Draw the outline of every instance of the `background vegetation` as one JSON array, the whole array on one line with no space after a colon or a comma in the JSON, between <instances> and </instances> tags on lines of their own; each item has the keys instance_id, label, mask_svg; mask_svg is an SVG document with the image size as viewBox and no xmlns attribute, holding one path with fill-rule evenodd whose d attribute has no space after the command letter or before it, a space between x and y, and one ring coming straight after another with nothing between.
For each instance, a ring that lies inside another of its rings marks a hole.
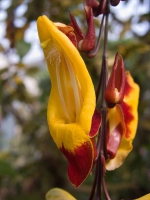
<instances>
[{"instance_id":1,"label":"background vegetation","mask_svg":"<svg viewBox=\"0 0 150 200\"><path fill-rule=\"evenodd\" d=\"M32 49L41 47L36 39L34 45L32 40L31 26L34 25L36 20L39 15L45 14L53 20L69 24L69 9L77 17L84 31L86 27L82 5L84 2L80 0L70 1L72 0L25 0L0 0L1 24L1 31L2 39L0 43L0 57L1 61L0 68L0 90L1 112L0 121L1 125L0 140L0 200L27 200L33 199L39 200L44 199L45 193L51 188L56 187L60 187L67 190L80 200L86 200L90 191L93 178L91 175L80 188L76 190L69 182L67 176L67 162L55 145L49 133L46 117L47 104L50 88L50 81L44 58L39 53L39 58L32 52L31 63L28 59ZM115 53L118 51L124 58L126 69L131 71L132 75L141 88L139 106L139 122L137 135L134 141L134 148L133 150L120 168L112 172L107 172L106 176L108 189L113 200L128 199L133 199L150 192L150 9L140 15L136 14L135 8L145 5L150 8L149 0L130 0L122 3L120 14L117 9L112 9L110 21L109 54L109 65L112 66ZM92 60L84 58L96 88L101 60L101 50L96 57ZM132 7L133 11L128 17L128 5L134 1L137 7ZM121 14L125 8L126 12L126 19L122 19ZM99 19L95 19L96 26ZM31 39L27 40L27 34L29 39L31 33ZM143 22L146 28L143 28ZM132 28L136 26L139 29ZM36 29L32 31L36 33Z\"/></svg>"}]
</instances>

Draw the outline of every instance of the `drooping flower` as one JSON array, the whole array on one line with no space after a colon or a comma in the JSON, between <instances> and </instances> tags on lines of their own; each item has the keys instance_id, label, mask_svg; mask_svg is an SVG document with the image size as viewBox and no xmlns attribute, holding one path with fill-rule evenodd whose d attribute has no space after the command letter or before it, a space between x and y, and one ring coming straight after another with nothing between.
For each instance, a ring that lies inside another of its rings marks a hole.
<instances>
[{"instance_id":1,"label":"drooping flower","mask_svg":"<svg viewBox=\"0 0 150 200\"><path fill-rule=\"evenodd\" d=\"M93 84L85 65L76 47L76 38L72 27L59 23L54 23L44 16L38 18L37 23L38 32L41 44L43 49L49 72L52 86L47 111L47 117L50 133L57 146L64 154L68 161L68 175L70 180L76 187L80 185L87 176L92 168L95 152L94 144L91 138L96 134L91 131L92 122L97 122L93 116L95 109L95 94Z\"/></svg>"},{"instance_id":2,"label":"drooping flower","mask_svg":"<svg viewBox=\"0 0 150 200\"><path fill-rule=\"evenodd\" d=\"M113 170L117 168L122 164L129 153L132 149L132 142L135 136L138 122L138 114L137 110L139 97L139 87L134 81L129 72L126 72L125 93L122 104L117 104L114 108L110 109L108 109L108 135L107 148L107 152L109 156L109 158L106 163L106 169L109 170Z\"/></svg>"}]
</instances>

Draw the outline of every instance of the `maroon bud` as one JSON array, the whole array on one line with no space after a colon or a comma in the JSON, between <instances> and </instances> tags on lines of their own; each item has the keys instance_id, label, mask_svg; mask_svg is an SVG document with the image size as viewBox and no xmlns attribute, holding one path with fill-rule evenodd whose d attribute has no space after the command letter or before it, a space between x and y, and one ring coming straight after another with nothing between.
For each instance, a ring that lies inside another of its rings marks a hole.
<instances>
[{"instance_id":1,"label":"maroon bud","mask_svg":"<svg viewBox=\"0 0 150 200\"><path fill-rule=\"evenodd\" d=\"M113 6L117 6L120 2L120 0L110 0L110 4Z\"/></svg>"},{"instance_id":2,"label":"maroon bud","mask_svg":"<svg viewBox=\"0 0 150 200\"><path fill-rule=\"evenodd\" d=\"M81 40L85 39L83 38L85 37L77 23L74 16L70 13L71 22L72 23L68 24L74 28L74 32L76 36L77 40L77 43Z\"/></svg>"},{"instance_id":3,"label":"maroon bud","mask_svg":"<svg viewBox=\"0 0 150 200\"><path fill-rule=\"evenodd\" d=\"M86 5L92 8L93 9L98 7L99 6L99 2L95 0L86 0Z\"/></svg>"},{"instance_id":4,"label":"maroon bud","mask_svg":"<svg viewBox=\"0 0 150 200\"><path fill-rule=\"evenodd\" d=\"M91 7L84 5L84 9L85 11L86 17L88 28L87 32L84 39L83 40L79 40L81 41L78 43L78 48L80 51L84 51L86 52L94 49L95 43L95 30L93 16L93 12Z\"/></svg>"},{"instance_id":5,"label":"maroon bud","mask_svg":"<svg viewBox=\"0 0 150 200\"><path fill-rule=\"evenodd\" d=\"M94 8L93 13L95 17L99 16L99 15L104 13L106 8L107 2L107 0L100 0L99 6L95 9Z\"/></svg>"},{"instance_id":6,"label":"maroon bud","mask_svg":"<svg viewBox=\"0 0 150 200\"><path fill-rule=\"evenodd\" d=\"M105 98L107 105L109 108L113 108L116 104L118 104L122 103L124 97L125 89L125 73L124 64L122 56L117 53L115 57L115 59L111 74L106 87L105 94Z\"/></svg>"}]
</instances>

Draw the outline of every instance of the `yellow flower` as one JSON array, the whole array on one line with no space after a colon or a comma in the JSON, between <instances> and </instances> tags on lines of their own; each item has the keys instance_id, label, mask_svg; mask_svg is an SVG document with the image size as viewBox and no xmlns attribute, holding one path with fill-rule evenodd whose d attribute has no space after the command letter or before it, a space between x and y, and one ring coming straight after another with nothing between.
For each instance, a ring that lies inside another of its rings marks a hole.
<instances>
[{"instance_id":1,"label":"yellow flower","mask_svg":"<svg viewBox=\"0 0 150 200\"><path fill-rule=\"evenodd\" d=\"M46 16L38 17L37 24L38 32L40 40L44 53L50 75L51 82L52 86L49 100L48 104L47 117L50 133L58 147L63 153L66 157L68 161L68 175L70 180L76 187L80 185L87 176L92 168L94 156L94 149L92 141L89 134L91 128L92 118L95 108L95 94L93 84L84 62L75 46L76 42L75 34L73 32L73 28L60 23L54 23L47 18Z\"/></svg>"},{"instance_id":2,"label":"yellow flower","mask_svg":"<svg viewBox=\"0 0 150 200\"><path fill-rule=\"evenodd\" d=\"M150 200L150 193L148 194L143 196L137 199L134 200Z\"/></svg>"},{"instance_id":3,"label":"yellow flower","mask_svg":"<svg viewBox=\"0 0 150 200\"><path fill-rule=\"evenodd\" d=\"M62 189L58 188L54 188L50 190L46 193L46 200L76 200L73 196L66 191Z\"/></svg>"},{"instance_id":4,"label":"yellow flower","mask_svg":"<svg viewBox=\"0 0 150 200\"><path fill-rule=\"evenodd\" d=\"M139 87L134 81L129 72L126 72L126 76L125 93L123 101L121 104L117 104L114 108L110 109L108 109L108 131L109 133L107 145L107 151L109 155L109 158L106 163L106 169L109 170L114 170L114 169L119 167L124 161L127 156L132 149L132 142L135 136L138 122L138 114L137 110L139 98Z\"/></svg>"}]
</instances>

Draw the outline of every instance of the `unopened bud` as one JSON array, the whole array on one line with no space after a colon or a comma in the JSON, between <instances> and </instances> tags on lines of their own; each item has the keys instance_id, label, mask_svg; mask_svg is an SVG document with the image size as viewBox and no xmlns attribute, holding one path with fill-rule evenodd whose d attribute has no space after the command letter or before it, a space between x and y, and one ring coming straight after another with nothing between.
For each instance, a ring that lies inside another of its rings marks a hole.
<instances>
[{"instance_id":1,"label":"unopened bud","mask_svg":"<svg viewBox=\"0 0 150 200\"><path fill-rule=\"evenodd\" d=\"M106 8L107 2L107 0L101 0L98 7L95 9L93 11L95 17L99 16L99 15L104 13Z\"/></svg>"},{"instance_id":2,"label":"unopened bud","mask_svg":"<svg viewBox=\"0 0 150 200\"><path fill-rule=\"evenodd\" d=\"M105 94L105 98L107 105L109 108L113 108L116 104L118 104L122 103L124 97L125 89L125 75L124 64L122 56L117 53L115 57L115 59L111 74L106 87Z\"/></svg>"},{"instance_id":3,"label":"unopened bud","mask_svg":"<svg viewBox=\"0 0 150 200\"><path fill-rule=\"evenodd\" d=\"M94 49L95 43L95 30L93 16L93 12L91 7L84 5L84 9L86 14L86 18L88 27L88 29L84 39L81 41L80 42L78 46L79 50L82 51L86 52Z\"/></svg>"},{"instance_id":4,"label":"unopened bud","mask_svg":"<svg viewBox=\"0 0 150 200\"><path fill-rule=\"evenodd\" d=\"M95 0L86 0L86 5L92 8L93 9L97 8L99 6L99 2Z\"/></svg>"},{"instance_id":5,"label":"unopened bud","mask_svg":"<svg viewBox=\"0 0 150 200\"><path fill-rule=\"evenodd\" d=\"M110 0L110 4L113 6L117 6L120 2L120 0Z\"/></svg>"},{"instance_id":6,"label":"unopened bud","mask_svg":"<svg viewBox=\"0 0 150 200\"><path fill-rule=\"evenodd\" d=\"M71 22L72 23L68 24L74 28L74 32L76 36L77 40L77 43L79 43L79 41L84 39L84 37L85 37L77 23L74 16L70 13L70 16Z\"/></svg>"}]
</instances>

